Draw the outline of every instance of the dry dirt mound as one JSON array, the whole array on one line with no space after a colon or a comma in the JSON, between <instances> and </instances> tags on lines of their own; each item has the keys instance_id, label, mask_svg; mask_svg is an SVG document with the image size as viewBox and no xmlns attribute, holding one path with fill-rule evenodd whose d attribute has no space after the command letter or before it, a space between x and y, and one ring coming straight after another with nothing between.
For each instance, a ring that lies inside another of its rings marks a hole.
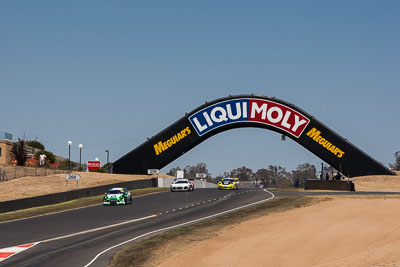
<instances>
[{"instance_id":1,"label":"dry dirt mound","mask_svg":"<svg viewBox=\"0 0 400 267\"><path fill-rule=\"evenodd\" d=\"M74 181L65 182L66 174L53 174L55 175L41 176L33 176L15 179L0 183L0 192L4 192L0 196L0 201L4 201L42 195L73 190L77 189L77 183ZM105 173L83 172L74 172L74 174L79 174L81 178L79 181L79 189L83 188L92 187L110 184L128 181L151 178L147 175L134 175L112 174ZM166 175L159 175L159 177L166 177Z\"/></svg>"},{"instance_id":2,"label":"dry dirt mound","mask_svg":"<svg viewBox=\"0 0 400 267\"><path fill-rule=\"evenodd\" d=\"M333 266L400 266L400 214L394 211L398 210L400 203L400 199L395 197L376 198L340 198L307 207L262 217L244 222L237 226L227 229L210 239L202 241L182 252L170 255L160 266L165 267L172 267L187 266L187 262L183 261L181 255L191 260L191 267L216 266Z\"/></svg>"},{"instance_id":3,"label":"dry dirt mound","mask_svg":"<svg viewBox=\"0 0 400 267\"><path fill-rule=\"evenodd\" d=\"M396 176L384 175L377 175L365 176L355 177L349 180L354 181L356 191L365 191L369 192L373 191L388 192L400 192L400 173L398 170Z\"/></svg>"}]
</instances>

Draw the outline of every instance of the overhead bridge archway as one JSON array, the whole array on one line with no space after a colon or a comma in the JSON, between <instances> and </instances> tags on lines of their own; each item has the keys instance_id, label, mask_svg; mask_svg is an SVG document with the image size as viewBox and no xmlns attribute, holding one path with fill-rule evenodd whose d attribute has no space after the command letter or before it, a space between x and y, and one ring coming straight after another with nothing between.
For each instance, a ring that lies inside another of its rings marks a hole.
<instances>
[{"instance_id":1,"label":"overhead bridge archway","mask_svg":"<svg viewBox=\"0 0 400 267\"><path fill-rule=\"evenodd\" d=\"M218 99L207 103L197 108L128 153L113 163L113 172L128 174L147 174L147 169L161 169L191 149L214 135L234 128L249 127L263 128L277 132L292 139L348 177L383 174L390 175L395 174L386 167L362 151L319 121L306 112L290 103L274 98L256 95L238 95Z\"/></svg>"}]
</instances>

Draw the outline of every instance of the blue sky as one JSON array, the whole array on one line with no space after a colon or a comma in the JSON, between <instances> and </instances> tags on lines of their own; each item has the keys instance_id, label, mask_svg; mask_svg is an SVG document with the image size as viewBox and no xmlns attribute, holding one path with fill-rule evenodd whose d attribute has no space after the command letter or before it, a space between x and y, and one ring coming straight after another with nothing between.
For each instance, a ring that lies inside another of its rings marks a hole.
<instances>
[{"instance_id":1,"label":"blue sky","mask_svg":"<svg viewBox=\"0 0 400 267\"><path fill-rule=\"evenodd\" d=\"M398 113L400 93L400 2L396 1L0 1L0 83L1 97L0 130L12 133L15 138L37 139L46 145L46 149L63 156L68 156L67 140L73 141L72 160L79 160L78 143L84 144L83 160L91 160L98 156L104 163L106 157L105 149L110 150L110 160L114 161L204 102L232 94L252 93L275 97L291 102L311 114L373 157L385 164L394 161L393 153L400 150L399 139L400 127ZM172 167L205 162L214 176L244 165L255 170L273 164L293 169L305 162L320 164L319 159L291 140L281 142L278 133L250 128L232 130L211 138L162 170L166 172Z\"/></svg>"}]
</instances>

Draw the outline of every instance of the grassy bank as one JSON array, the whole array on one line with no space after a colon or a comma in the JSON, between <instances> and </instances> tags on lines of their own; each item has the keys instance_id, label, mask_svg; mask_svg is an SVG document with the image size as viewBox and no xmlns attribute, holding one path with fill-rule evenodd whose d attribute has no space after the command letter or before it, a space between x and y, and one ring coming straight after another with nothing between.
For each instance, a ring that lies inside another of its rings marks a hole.
<instances>
[{"instance_id":1,"label":"grassy bank","mask_svg":"<svg viewBox=\"0 0 400 267\"><path fill-rule=\"evenodd\" d=\"M331 198L325 197L316 198L304 196L295 196L291 197L284 197L272 200L268 202L221 216L217 218L210 219L194 224L168 231L158 235L134 244L122 250L113 256L108 267L125 266L155 266L163 261L167 257L174 253L182 251L190 247L203 240L213 237L221 231L227 229L247 220L274 213L277 213L296 208L308 206L321 201L329 200Z\"/></svg>"},{"instance_id":2,"label":"grassy bank","mask_svg":"<svg viewBox=\"0 0 400 267\"><path fill-rule=\"evenodd\" d=\"M0 214L0 222L26 218L48 214L58 212L95 205L99 205L102 203L104 195L82 198L56 204L32 208L10 212ZM159 192L168 191L167 189L163 188L146 188L144 189L138 189L130 191L133 197L139 196L141 195L155 193Z\"/></svg>"}]
</instances>

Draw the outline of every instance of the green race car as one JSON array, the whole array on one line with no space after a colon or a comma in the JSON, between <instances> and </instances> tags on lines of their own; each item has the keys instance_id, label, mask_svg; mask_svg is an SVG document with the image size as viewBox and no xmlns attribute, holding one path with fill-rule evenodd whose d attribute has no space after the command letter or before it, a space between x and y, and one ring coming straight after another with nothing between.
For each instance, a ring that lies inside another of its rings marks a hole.
<instances>
[{"instance_id":1,"label":"green race car","mask_svg":"<svg viewBox=\"0 0 400 267\"><path fill-rule=\"evenodd\" d=\"M111 188L105 195L103 201L103 205L123 205L132 204L132 196L130 192L125 188Z\"/></svg>"}]
</instances>

